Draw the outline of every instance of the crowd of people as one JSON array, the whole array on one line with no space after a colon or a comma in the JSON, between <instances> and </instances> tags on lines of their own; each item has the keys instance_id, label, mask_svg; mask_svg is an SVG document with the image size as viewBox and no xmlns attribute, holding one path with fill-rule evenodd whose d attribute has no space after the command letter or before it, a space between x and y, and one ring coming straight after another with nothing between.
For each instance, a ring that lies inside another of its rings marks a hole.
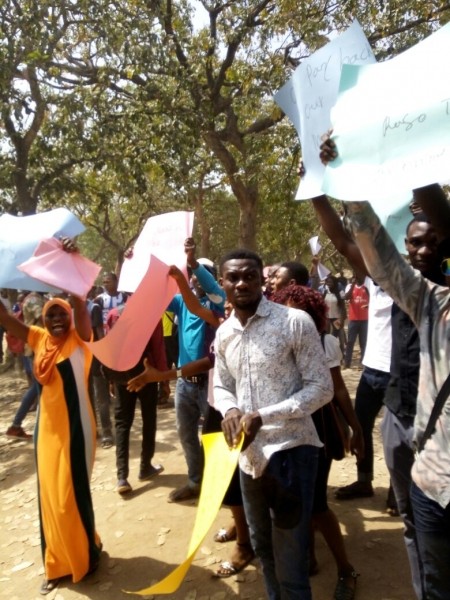
<instances>
[{"instance_id":1,"label":"crowd of people","mask_svg":"<svg viewBox=\"0 0 450 600\"><path fill-rule=\"evenodd\" d=\"M4 292L0 304L0 325L22 355L30 385L6 434L20 439L32 438L21 426L26 413L38 404L35 435L39 509L45 577L40 593L50 593L64 576L78 581L97 568L103 546L96 530L89 482L98 438L103 448L116 447L117 493L130 495L129 450L131 431L138 399L142 420L139 481L155 478L164 467L154 462L158 402L167 400L169 380L176 380L175 399L176 427L186 462L187 484L170 492L168 503L198 498L202 483L204 457L199 432L222 431L230 448L244 438L238 466L223 502L231 508L231 525L216 534L216 541L237 541L228 560L219 565L216 577L228 577L242 570L256 556L260 561L268 598L311 600L310 576L318 570L314 550L314 530L321 532L336 562L337 574L334 600L350 600L356 596L357 569L348 555L338 518L327 504L327 483L332 460L338 456L328 433L334 411L339 413L349 431L348 448L356 459L357 481L335 490L340 500L372 496L374 471L373 432L376 417L383 406L382 440L396 508L405 525L404 536L414 592L418 600L450 599L450 405L448 401L450 294L448 290L450 227L450 205L440 185L432 185L414 191L411 220L405 232L405 261L395 247L368 203L348 202L343 220L324 195L311 200L321 228L352 267L353 277L347 282L331 274L319 281L317 256L310 269L292 260L264 269L260 256L245 249L231 251L221 259L218 272L210 260L196 258L196 245L192 237L185 241L187 279L175 265L168 270L180 289L150 337L138 364L128 372L112 371L93 358L85 342L103 338L120 317L127 301L127 293L119 291L116 273L105 274L102 288L93 288L86 299L53 297L34 292L23 295L15 309ZM361 375L353 405L340 370L351 368L355 342L359 339ZM329 139L320 148L323 162L334 160L338 150ZM67 252L78 251L71 240L61 242Z\"/></svg>"}]
</instances>

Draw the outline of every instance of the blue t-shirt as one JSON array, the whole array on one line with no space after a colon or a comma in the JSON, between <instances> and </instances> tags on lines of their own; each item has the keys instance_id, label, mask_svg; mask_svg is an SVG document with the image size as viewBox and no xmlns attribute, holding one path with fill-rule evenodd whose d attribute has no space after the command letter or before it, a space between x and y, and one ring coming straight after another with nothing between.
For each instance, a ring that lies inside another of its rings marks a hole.
<instances>
[{"instance_id":1,"label":"blue t-shirt","mask_svg":"<svg viewBox=\"0 0 450 600\"><path fill-rule=\"evenodd\" d=\"M177 315L178 321L179 347L179 355L178 366L180 367L189 362L197 360L205 356L205 340L206 322L199 317L191 313L187 308L181 294L177 294L166 309L173 312ZM200 285L205 292L206 295L199 299L202 305L223 315L224 311L225 292L205 267L199 265L193 272L196 276Z\"/></svg>"}]
</instances>

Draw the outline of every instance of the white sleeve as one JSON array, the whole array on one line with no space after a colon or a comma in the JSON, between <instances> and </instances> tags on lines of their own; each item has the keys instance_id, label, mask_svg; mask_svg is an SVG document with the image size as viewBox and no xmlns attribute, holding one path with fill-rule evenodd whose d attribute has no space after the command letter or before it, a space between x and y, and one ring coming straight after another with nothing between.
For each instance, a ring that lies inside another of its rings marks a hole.
<instances>
[{"instance_id":1,"label":"white sleeve","mask_svg":"<svg viewBox=\"0 0 450 600\"><path fill-rule=\"evenodd\" d=\"M324 348L327 361L327 365L330 369L337 366L340 366L342 358L342 354L338 338L335 337L327 333L324 337Z\"/></svg>"}]
</instances>

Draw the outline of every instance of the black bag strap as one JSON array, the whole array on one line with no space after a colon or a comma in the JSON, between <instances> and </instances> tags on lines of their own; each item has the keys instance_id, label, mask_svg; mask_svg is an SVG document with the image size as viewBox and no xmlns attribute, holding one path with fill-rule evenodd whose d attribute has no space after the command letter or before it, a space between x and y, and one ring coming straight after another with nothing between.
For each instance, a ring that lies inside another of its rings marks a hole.
<instances>
[{"instance_id":1,"label":"black bag strap","mask_svg":"<svg viewBox=\"0 0 450 600\"><path fill-rule=\"evenodd\" d=\"M426 443L434 432L437 422L446 401L450 395L450 373L446 379L437 396L425 431L418 443L418 452L422 451Z\"/></svg>"}]
</instances>

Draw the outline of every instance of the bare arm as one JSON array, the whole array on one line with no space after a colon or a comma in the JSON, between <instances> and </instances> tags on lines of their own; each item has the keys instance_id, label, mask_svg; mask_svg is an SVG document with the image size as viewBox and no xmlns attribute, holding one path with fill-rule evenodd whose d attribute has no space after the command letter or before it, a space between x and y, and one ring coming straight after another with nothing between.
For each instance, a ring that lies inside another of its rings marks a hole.
<instances>
[{"instance_id":1,"label":"bare arm","mask_svg":"<svg viewBox=\"0 0 450 600\"><path fill-rule=\"evenodd\" d=\"M312 204L319 222L322 228L330 239L340 254L346 258L358 276L363 277L367 276L368 272L361 254L355 242L345 229L339 216L330 203L326 195L321 195L312 199ZM328 142L334 146L329 145L329 152L324 158L323 143L321 147L321 159L324 164L333 160L338 156L334 145L329 137ZM302 177L305 173L305 169L302 161L299 166L298 174Z\"/></svg>"},{"instance_id":2,"label":"bare arm","mask_svg":"<svg viewBox=\"0 0 450 600\"><path fill-rule=\"evenodd\" d=\"M172 265L169 270L169 275L173 277L177 282L184 301L188 310L216 328L220 325L220 321L213 311L203 306L192 291L185 277L178 267Z\"/></svg>"},{"instance_id":3,"label":"bare arm","mask_svg":"<svg viewBox=\"0 0 450 600\"><path fill-rule=\"evenodd\" d=\"M139 375L127 382L127 390L134 392L138 391L144 387L147 383L153 382L168 381L177 379L177 369L172 369L161 371L155 368L150 365L148 359L144 359L144 364L145 370ZM212 368L211 360L207 357L185 364L181 368L182 377L189 377L207 371Z\"/></svg>"},{"instance_id":4,"label":"bare arm","mask_svg":"<svg viewBox=\"0 0 450 600\"><path fill-rule=\"evenodd\" d=\"M92 333L91 321L89 313L86 304L85 300L76 296L71 296L71 303L74 310L74 320L75 328L81 339L85 341L90 341Z\"/></svg>"},{"instance_id":5,"label":"bare arm","mask_svg":"<svg viewBox=\"0 0 450 600\"><path fill-rule=\"evenodd\" d=\"M12 334L18 338L26 342L28 337L29 327L21 321L15 317L9 314L4 304L0 300L0 325L2 325L4 329Z\"/></svg>"},{"instance_id":6,"label":"bare arm","mask_svg":"<svg viewBox=\"0 0 450 600\"><path fill-rule=\"evenodd\" d=\"M74 312L74 322L75 328L81 339L85 341L90 341L92 334L91 320L85 300L77 296L73 295L71 297L71 302ZM63 250L69 253L78 252L78 248L70 238L64 237L61 240Z\"/></svg>"},{"instance_id":7,"label":"bare arm","mask_svg":"<svg viewBox=\"0 0 450 600\"><path fill-rule=\"evenodd\" d=\"M342 255L346 258L352 267L356 274L362 277L368 276L368 273L364 261L357 245L346 231L342 222L339 216L331 205L326 196L321 196L311 200L320 224L325 232L331 240L338 251Z\"/></svg>"},{"instance_id":8,"label":"bare arm","mask_svg":"<svg viewBox=\"0 0 450 600\"><path fill-rule=\"evenodd\" d=\"M361 426L357 418L346 386L341 373L340 367L337 366L330 369L334 388L334 396L345 419L352 431L352 436L350 442L350 447L352 454L356 455L359 462L364 456L364 443Z\"/></svg>"}]
</instances>

